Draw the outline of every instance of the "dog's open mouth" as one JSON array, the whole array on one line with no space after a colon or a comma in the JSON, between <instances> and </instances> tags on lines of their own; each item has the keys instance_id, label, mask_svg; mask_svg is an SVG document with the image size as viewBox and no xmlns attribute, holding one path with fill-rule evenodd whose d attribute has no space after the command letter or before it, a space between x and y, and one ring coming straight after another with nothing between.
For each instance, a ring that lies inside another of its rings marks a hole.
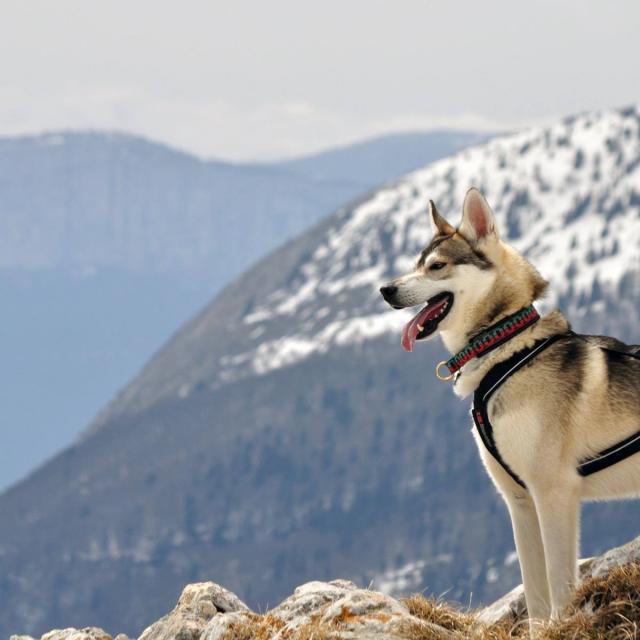
<instances>
[{"instance_id":1,"label":"dog's open mouth","mask_svg":"<svg viewBox=\"0 0 640 640\"><path fill-rule=\"evenodd\" d=\"M426 306L413 317L405 326L403 330L401 344L406 351L411 352L415 341L423 339L434 333L438 325L448 314L452 306L453 298L453 294L449 292L442 292L428 300Z\"/></svg>"}]
</instances>

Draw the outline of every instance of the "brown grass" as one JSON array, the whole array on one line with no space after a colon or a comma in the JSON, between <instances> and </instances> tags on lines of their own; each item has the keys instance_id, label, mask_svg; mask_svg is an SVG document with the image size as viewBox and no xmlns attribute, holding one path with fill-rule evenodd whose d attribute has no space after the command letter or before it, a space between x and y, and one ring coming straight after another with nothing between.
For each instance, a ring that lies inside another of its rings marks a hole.
<instances>
[{"instance_id":1,"label":"brown grass","mask_svg":"<svg viewBox=\"0 0 640 640\"><path fill-rule=\"evenodd\" d=\"M262 616L255 614L251 614L241 621L232 624L220 640L270 640L286 625L282 620L268 613ZM295 630L285 633L286 640L331 640L331 632L335 632L335 627L320 624L315 618L311 621Z\"/></svg>"},{"instance_id":2,"label":"brown grass","mask_svg":"<svg viewBox=\"0 0 640 640\"><path fill-rule=\"evenodd\" d=\"M419 594L415 594L402 601L411 614L425 621L436 624L450 631L459 632L466 632L471 628L474 622L474 616L470 613L466 613L450 605L438 600L431 598L426 598Z\"/></svg>"},{"instance_id":3,"label":"brown grass","mask_svg":"<svg viewBox=\"0 0 640 640\"><path fill-rule=\"evenodd\" d=\"M568 637L578 640L627 640L640 637L640 563L633 563L626 565L612 568L606 576L586 579L578 588L568 617L552 626L546 631L545 640L559 640Z\"/></svg>"},{"instance_id":4,"label":"brown grass","mask_svg":"<svg viewBox=\"0 0 640 640\"><path fill-rule=\"evenodd\" d=\"M574 599L563 620L542 625L537 631L536 640L630 640L640 638L640 563L613 568L605 577L586 579L577 590ZM408 640L441 640L445 639L496 640L526 640L530 638L527 620L508 620L492 625L484 625L477 622L473 612L464 611L440 601L414 594L403 601L409 612L423 622L404 626L401 636ZM230 628L221 640L271 640L284 625L282 621L269 614L259 616L255 614ZM333 640L343 625L353 621L355 616L346 608L339 617L330 624L320 624L316 619L286 635L286 640Z\"/></svg>"},{"instance_id":5,"label":"brown grass","mask_svg":"<svg viewBox=\"0 0 640 640\"><path fill-rule=\"evenodd\" d=\"M237 622L231 624L229 628L222 637L221 640L269 640L285 625L280 619L268 614L262 616L255 614L250 614L244 620Z\"/></svg>"}]
</instances>

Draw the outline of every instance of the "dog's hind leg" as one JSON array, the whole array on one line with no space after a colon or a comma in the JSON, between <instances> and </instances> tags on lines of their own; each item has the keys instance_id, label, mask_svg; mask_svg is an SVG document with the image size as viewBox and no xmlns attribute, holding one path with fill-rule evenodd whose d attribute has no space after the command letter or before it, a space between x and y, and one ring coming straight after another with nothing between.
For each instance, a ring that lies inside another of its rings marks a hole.
<instances>
[{"instance_id":1,"label":"dog's hind leg","mask_svg":"<svg viewBox=\"0 0 640 640\"><path fill-rule=\"evenodd\" d=\"M543 486L530 486L531 491L540 523L551 602L551 617L557 619L561 617L571 598L577 579L577 562L579 535L580 490L579 479L575 476L556 478L554 483L545 482Z\"/></svg>"}]
</instances>

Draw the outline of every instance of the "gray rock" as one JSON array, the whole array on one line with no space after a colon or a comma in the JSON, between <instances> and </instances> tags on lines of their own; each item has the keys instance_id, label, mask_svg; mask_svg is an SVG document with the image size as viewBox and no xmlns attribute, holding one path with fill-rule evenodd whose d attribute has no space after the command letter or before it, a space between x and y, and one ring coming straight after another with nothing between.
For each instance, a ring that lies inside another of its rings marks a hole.
<instances>
[{"instance_id":1,"label":"gray rock","mask_svg":"<svg viewBox=\"0 0 640 640\"><path fill-rule=\"evenodd\" d=\"M600 556L593 558L584 561L585 565L585 575L599 577L606 574L611 568L640 560L640 535L637 538L621 546L612 549Z\"/></svg>"},{"instance_id":2,"label":"gray rock","mask_svg":"<svg viewBox=\"0 0 640 640\"><path fill-rule=\"evenodd\" d=\"M443 628L422 621L409 613L406 607L392 597L377 592L359 588L351 582L343 580L328 582L311 582L297 588L293 594L269 613L273 616L279 618L286 624L274 637L274 640L284 640L293 630L317 620L322 625L335 629L334 638L346 640L396 640L407 635L401 635L402 628L412 624L436 632L438 638L455 637Z\"/></svg>"},{"instance_id":3,"label":"gray rock","mask_svg":"<svg viewBox=\"0 0 640 640\"><path fill-rule=\"evenodd\" d=\"M640 536L628 543L610 550L600 556L580 560L579 565L580 578L597 577L605 575L611 568L640 560ZM491 624L508 617L522 618L526 613L526 607L523 587L520 585L480 612L477 617L480 622Z\"/></svg>"},{"instance_id":4,"label":"gray rock","mask_svg":"<svg viewBox=\"0 0 640 640\"><path fill-rule=\"evenodd\" d=\"M268 613L269 618L279 621L274 627L273 640L283 640L300 627L315 622L332 629L332 638L339 640L396 640L407 637L401 634L402 628L410 624L432 631L437 638L452 638L456 636L435 625L431 625L411 615L406 607L392 597L373 591L358 588L354 583L344 580L337 580L330 582L310 582L298 587L292 595ZM221 640L234 626L250 622L259 624L266 619L253 613L235 596L213 583L187 585L173 611L144 631L140 640Z\"/></svg>"},{"instance_id":5,"label":"gray rock","mask_svg":"<svg viewBox=\"0 0 640 640\"><path fill-rule=\"evenodd\" d=\"M41 640L112 640L112 636L99 627L87 627L82 629L71 628L52 630L42 636Z\"/></svg>"},{"instance_id":6,"label":"gray rock","mask_svg":"<svg viewBox=\"0 0 640 640\"><path fill-rule=\"evenodd\" d=\"M231 629L236 625L249 621L254 614L244 611L236 611L217 615L212 618L205 628L199 640L219 640Z\"/></svg>"},{"instance_id":7,"label":"gray rock","mask_svg":"<svg viewBox=\"0 0 640 640\"><path fill-rule=\"evenodd\" d=\"M359 589L353 582L345 580L335 580L330 582L312 581L297 587L292 595L287 598L270 612L274 616L284 621L290 630L308 622L311 615L317 614L326 606L331 604L344 597L349 593Z\"/></svg>"},{"instance_id":8,"label":"gray rock","mask_svg":"<svg viewBox=\"0 0 640 640\"><path fill-rule=\"evenodd\" d=\"M213 582L206 582L187 585L184 589L175 608L168 614L144 630L139 640L199 640L202 633L212 618L218 615L242 611L249 612L249 608L236 595Z\"/></svg>"},{"instance_id":9,"label":"gray rock","mask_svg":"<svg viewBox=\"0 0 640 640\"><path fill-rule=\"evenodd\" d=\"M492 624L506 618L519 618L525 615L526 609L523 586L519 585L499 599L479 612L477 618L479 622L487 624Z\"/></svg>"}]
</instances>

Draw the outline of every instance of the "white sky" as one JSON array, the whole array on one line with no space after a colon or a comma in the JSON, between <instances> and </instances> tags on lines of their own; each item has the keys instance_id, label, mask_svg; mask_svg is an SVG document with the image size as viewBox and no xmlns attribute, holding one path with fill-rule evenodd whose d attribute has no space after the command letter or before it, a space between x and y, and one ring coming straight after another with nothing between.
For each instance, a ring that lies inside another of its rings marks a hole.
<instances>
[{"instance_id":1,"label":"white sky","mask_svg":"<svg viewBox=\"0 0 640 640\"><path fill-rule=\"evenodd\" d=\"M275 158L313 151L380 133L444 126L499 129L549 121L572 112L629 104L640 100L640 3L635 1L541 0L530 1L330 0L206 0L0 0L0 135L66 128L113 128L139 133L204 156L238 160Z\"/></svg>"}]
</instances>

